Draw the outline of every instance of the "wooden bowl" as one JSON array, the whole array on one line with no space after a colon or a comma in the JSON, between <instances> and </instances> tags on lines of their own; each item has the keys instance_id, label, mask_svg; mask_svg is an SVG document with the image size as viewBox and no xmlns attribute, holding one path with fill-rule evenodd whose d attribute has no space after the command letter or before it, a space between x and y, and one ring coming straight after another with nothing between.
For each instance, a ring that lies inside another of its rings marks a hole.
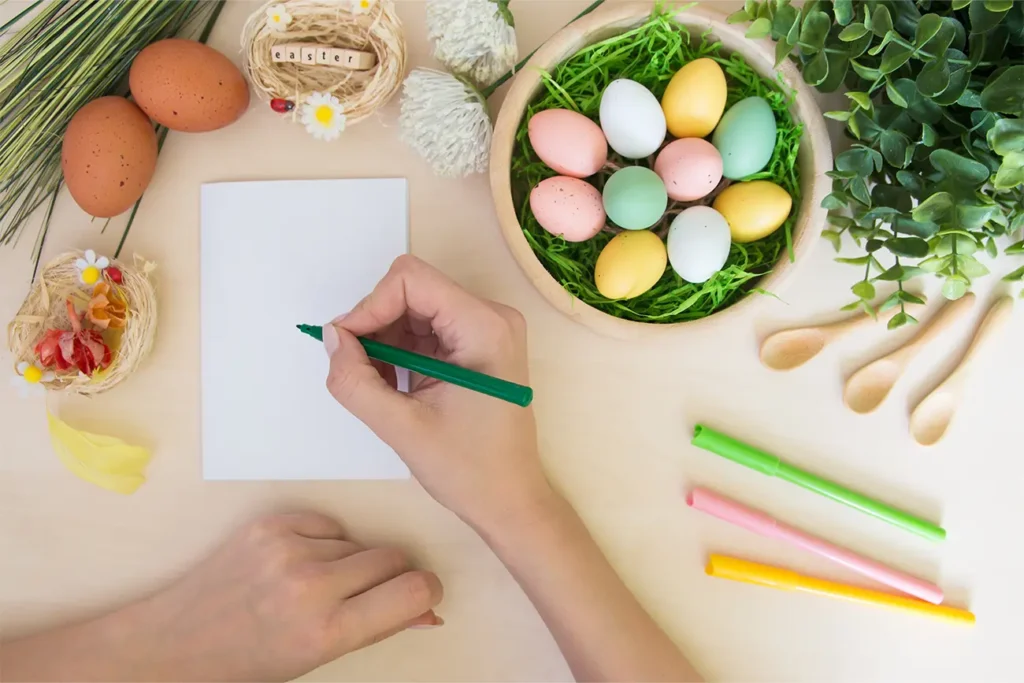
<instances>
[{"instance_id":1,"label":"wooden bowl","mask_svg":"<svg viewBox=\"0 0 1024 683\"><path fill-rule=\"evenodd\" d=\"M496 121L490 156L490 182L500 227L516 261L543 296L565 315L611 337L632 339L717 323L752 312L766 297L748 295L731 306L699 320L667 324L636 322L615 317L590 306L570 294L545 269L524 236L512 198L510 168L515 137L527 106L541 88L540 70L550 70L589 45L609 38L644 23L653 9L650 2L607 3L559 32L540 48L516 77L504 101ZM679 13L676 18L698 36L710 28L714 38L721 41L725 53L739 53L753 69L770 78L781 72L786 84L797 93L792 111L795 120L805 125L798 158L800 168L802 196L793 230L794 263L785 253L773 270L758 281L758 286L773 293L780 293L807 260L812 250L819 242L827 213L819 205L831 188L831 179L824 174L832 168L831 146L821 113L795 65L787 59L777 70L774 66L774 43L768 39L753 41L744 37L745 25L727 25L724 15L694 7Z\"/></svg>"}]
</instances>

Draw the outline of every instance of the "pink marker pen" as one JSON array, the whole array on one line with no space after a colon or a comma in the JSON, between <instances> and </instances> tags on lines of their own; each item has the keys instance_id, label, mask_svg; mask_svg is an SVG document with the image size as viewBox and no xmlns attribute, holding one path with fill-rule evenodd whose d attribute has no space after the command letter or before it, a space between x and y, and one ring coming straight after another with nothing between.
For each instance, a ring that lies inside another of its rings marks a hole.
<instances>
[{"instance_id":1,"label":"pink marker pen","mask_svg":"<svg viewBox=\"0 0 1024 683\"><path fill-rule=\"evenodd\" d=\"M750 508L705 489L695 488L687 498L688 504L694 508L764 536L779 539L845 566L861 574L911 595L935 604L941 604L944 595L938 586L886 566L775 520L761 512Z\"/></svg>"}]
</instances>

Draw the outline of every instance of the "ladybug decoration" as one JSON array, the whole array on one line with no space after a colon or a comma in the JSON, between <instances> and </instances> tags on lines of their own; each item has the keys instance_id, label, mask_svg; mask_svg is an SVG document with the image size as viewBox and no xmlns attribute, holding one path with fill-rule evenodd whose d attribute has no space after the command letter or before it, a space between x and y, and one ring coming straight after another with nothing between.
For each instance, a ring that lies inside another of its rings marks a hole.
<instances>
[{"instance_id":1,"label":"ladybug decoration","mask_svg":"<svg viewBox=\"0 0 1024 683\"><path fill-rule=\"evenodd\" d=\"M292 111L296 105L290 100L279 98L275 98L270 101L270 106L272 110L278 113L286 113Z\"/></svg>"}]
</instances>

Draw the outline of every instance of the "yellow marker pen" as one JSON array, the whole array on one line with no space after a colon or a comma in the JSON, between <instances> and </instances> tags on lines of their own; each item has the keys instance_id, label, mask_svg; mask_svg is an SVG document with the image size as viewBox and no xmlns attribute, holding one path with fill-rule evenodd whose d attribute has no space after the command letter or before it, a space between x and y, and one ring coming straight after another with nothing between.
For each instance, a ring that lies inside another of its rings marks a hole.
<instances>
[{"instance_id":1,"label":"yellow marker pen","mask_svg":"<svg viewBox=\"0 0 1024 683\"><path fill-rule=\"evenodd\" d=\"M931 604L923 601L801 575L788 570L720 555L712 554L705 569L710 576L785 590L793 590L818 594L853 602L912 612L938 619L970 626L975 625L975 615L968 611L948 606Z\"/></svg>"}]
</instances>

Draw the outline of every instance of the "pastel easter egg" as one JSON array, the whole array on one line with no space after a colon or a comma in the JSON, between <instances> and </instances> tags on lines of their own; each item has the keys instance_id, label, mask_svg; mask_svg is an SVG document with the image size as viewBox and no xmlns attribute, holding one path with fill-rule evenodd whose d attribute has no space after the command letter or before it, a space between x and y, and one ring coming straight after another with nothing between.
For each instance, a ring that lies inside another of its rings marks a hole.
<instances>
[{"instance_id":1,"label":"pastel easter egg","mask_svg":"<svg viewBox=\"0 0 1024 683\"><path fill-rule=\"evenodd\" d=\"M682 279L692 283L702 283L708 280L724 266L729 254L731 242L729 226L725 218L715 209L705 206L694 206L684 210L675 218L670 226L667 243L668 257L673 269Z\"/></svg>"},{"instance_id":2,"label":"pastel easter egg","mask_svg":"<svg viewBox=\"0 0 1024 683\"><path fill-rule=\"evenodd\" d=\"M635 81L627 79L618 79L611 82L602 94L599 111L600 125L612 149L623 157L634 159L646 157L656 152L665 140L666 124L664 113L657 99L647 88Z\"/></svg>"},{"instance_id":3,"label":"pastel easter egg","mask_svg":"<svg viewBox=\"0 0 1024 683\"><path fill-rule=\"evenodd\" d=\"M608 145L603 132L595 122L579 113L565 109L550 109L538 113L531 117L528 124L528 137L535 152L546 165L561 175L579 178L585 178L598 172L607 161Z\"/></svg>"},{"instance_id":4,"label":"pastel easter egg","mask_svg":"<svg viewBox=\"0 0 1024 683\"><path fill-rule=\"evenodd\" d=\"M712 141L722 157L724 177L731 179L740 179L763 170L771 159L777 136L777 127L774 115L767 101L762 98L754 96L739 101L726 112L715 130Z\"/></svg>"},{"instance_id":5,"label":"pastel easter egg","mask_svg":"<svg viewBox=\"0 0 1024 683\"><path fill-rule=\"evenodd\" d=\"M659 153L654 166L655 171L663 181L669 197L677 201L693 201L704 197L717 187L722 177L722 159L716 148L709 142L701 138L684 138L672 142Z\"/></svg>"},{"instance_id":6,"label":"pastel easter egg","mask_svg":"<svg viewBox=\"0 0 1024 683\"><path fill-rule=\"evenodd\" d=\"M541 227L554 235L561 235L567 242L581 242L594 237L604 226L606 217L601 194L594 186L582 180L565 176L556 176L542 181L531 190L530 199L531 210Z\"/></svg>"},{"instance_id":7,"label":"pastel easter egg","mask_svg":"<svg viewBox=\"0 0 1024 683\"><path fill-rule=\"evenodd\" d=\"M665 186L659 175L649 168L638 166L630 166L616 171L605 183L603 194L603 202L608 218L618 226L628 230L639 230L651 227L662 218L667 208L668 198Z\"/></svg>"},{"instance_id":8,"label":"pastel easter egg","mask_svg":"<svg viewBox=\"0 0 1024 683\"><path fill-rule=\"evenodd\" d=\"M718 63L711 58L701 58L684 65L671 79L661 100L661 105L666 119L668 131L677 138L703 138L713 131L721 118L726 104L727 88L725 75Z\"/></svg>"},{"instance_id":9,"label":"pastel easter egg","mask_svg":"<svg viewBox=\"0 0 1024 683\"><path fill-rule=\"evenodd\" d=\"M611 239L601 252L595 266L595 284L601 295L614 300L635 298L651 289L660 279L664 273L667 263L667 254L665 245L657 235L647 230L641 230L620 233Z\"/></svg>"},{"instance_id":10,"label":"pastel easter egg","mask_svg":"<svg viewBox=\"0 0 1024 683\"><path fill-rule=\"evenodd\" d=\"M713 208L721 213L729 224L732 240L738 243L745 243L754 241L770 235L786 221L792 208L792 198L783 188L772 182L764 180L758 180L733 184L721 192L714 201Z\"/></svg>"}]
</instances>

